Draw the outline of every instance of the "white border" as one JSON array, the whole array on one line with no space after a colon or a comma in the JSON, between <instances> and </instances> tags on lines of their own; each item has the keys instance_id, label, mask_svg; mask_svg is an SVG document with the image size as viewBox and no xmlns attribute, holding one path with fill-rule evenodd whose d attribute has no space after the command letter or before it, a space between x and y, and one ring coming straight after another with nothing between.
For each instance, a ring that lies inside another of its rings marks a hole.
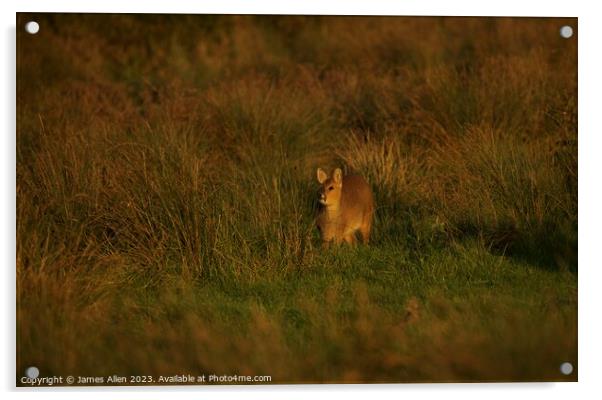
<instances>
[{"instance_id":1,"label":"white border","mask_svg":"<svg viewBox=\"0 0 602 400\"><path fill-rule=\"evenodd\" d=\"M433 15L479 16L490 15L546 16L569 17L576 16L579 2L551 0L539 3L531 1L509 0L494 2L482 2L435 0L426 1L356 0L309 0L293 2L261 0L233 0L193 2L183 0L175 1L148 1L143 3L110 1L83 2L75 0L60 0L49 2L29 0L22 0L18 7L20 11L46 11L63 12L67 11L90 12L114 12L173 13L212 13L235 14L292 14L373 15L390 14L397 15Z\"/></svg>"},{"instance_id":2,"label":"white border","mask_svg":"<svg viewBox=\"0 0 602 400\"><path fill-rule=\"evenodd\" d=\"M602 266L596 246L599 234L596 228L601 225L599 207L602 202L600 196L601 147L602 127L600 121L600 73L602 66L598 40L602 38L600 14L595 11L596 2L584 0L561 1L553 0L536 2L523 0L487 1L454 0L408 1L380 0L309 0L292 3L264 0L228 0L194 3L189 0L147 1L138 3L108 0L87 3L74 0L35 1L25 0L15 3L2 2L3 52L2 73L1 120L4 126L0 147L2 151L0 181L2 192L0 253L3 261L2 313L4 321L0 330L2 354L0 365L0 388L8 392L8 397L29 397L36 394L14 392L15 334L14 330L15 282L15 210L15 12L111 12L264 14L321 14L509 16L538 16L579 17L578 35L579 41L579 321L579 383L529 384L472 384L400 385L318 385L243 387L161 388L148 391L143 388L108 389L87 394L91 398L102 398L122 393L132 398L163 399L165 390L183 395L192 391L194 397L244 397L249 399L282 398L330 397L334 394L363 399L368 395L390 398L409 397L476 399L506 399L510 396L543 396L547 399L593 397L601 391L597 387L601 355L599 342L602 338L599 306L602 292L599 287ZM42 395L49 399L82 398L82 389L68 390L43 390Z\"/></svg>"}]
</instances>

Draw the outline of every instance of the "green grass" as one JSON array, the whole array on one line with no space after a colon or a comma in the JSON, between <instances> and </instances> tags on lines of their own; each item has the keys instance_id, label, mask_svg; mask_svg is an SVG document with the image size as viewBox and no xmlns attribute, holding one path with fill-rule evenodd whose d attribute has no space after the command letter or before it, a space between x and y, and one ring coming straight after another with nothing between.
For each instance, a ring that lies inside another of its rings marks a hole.
<instances>
[{"instance_id":1,"label":"green grass","mask_svg":"<svg viewBox=\"0 0 602 400\"><path fill-rule=\"evenodd\" d=\"M17 375L33 364L43 375L218 374L272 375L274 383L576 380L559 372L561 362L577 363L577 233L576 40L561 40L556 29L568 21L557 19L223 17L215 16L108 16L36 15L43 28L37 36L18 34L17 145ZM313 223L317 185L314 170L337 166L364 174L375 192L377 211L371 245L322 250Z\"/></svg>"},{"instance_id":2,"label":"green grass","mask_svg":"<svg viewBox=\"0 0 602 400\"><path fill-rule=\"evenodd\" d=\"M70 372L84 375L145 373L153 375L183 372L202 373L272 375L275 382L356 382L522 380L562 379L557 368L565 360L575 360L576 334L576 284L570 273L550 272L488 253L477 242L432 253L420 261L413 258L408 252L393 246L341 250L337 253L316 255L313 262L296 271L278 274L262 272L244 279L218 277L191 280L168 268L150 278L145 270L116 265L108 271L79 273L75 279L100 281L103 288L80 288L83 292L63 293L64 303L44 296L21 307L44 310L42 321L52 321L53 326L40 326L25 315L20 314L21 330L35 323L39 336L22 337L30 352L37 354L35 361L49 374ZM67 358L63 347L36 348L35 343L68 342ZM69 325L59 317L67 312L78 324ZM57 292L62 292L61 283L55 282Z\"/></svg>"}]
</instances>

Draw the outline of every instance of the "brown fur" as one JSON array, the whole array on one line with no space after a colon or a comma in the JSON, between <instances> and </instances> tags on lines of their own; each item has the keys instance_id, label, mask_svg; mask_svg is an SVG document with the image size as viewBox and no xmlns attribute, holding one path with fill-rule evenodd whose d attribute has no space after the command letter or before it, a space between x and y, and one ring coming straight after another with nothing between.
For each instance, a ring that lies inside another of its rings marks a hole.
<instances>
[{"instance_id":1,"label":"brown fur","mask_svg":"<svg viewBox=\"0 0 602 400\"><path fill-rule=\"evenodd\" d=\"M330 178L322 169L318 168L317 177L321 187L319 191L319 199L321 206L316 221L323 243L327 246L333 242L338 244L344 241L352 245L356 244L356 233L360 232L364 244L368 244L374 213L374 203L372 191L365 179L359 175L348 175L343 177L341 169L335 169Z\"/></svg>"}]
</instances>

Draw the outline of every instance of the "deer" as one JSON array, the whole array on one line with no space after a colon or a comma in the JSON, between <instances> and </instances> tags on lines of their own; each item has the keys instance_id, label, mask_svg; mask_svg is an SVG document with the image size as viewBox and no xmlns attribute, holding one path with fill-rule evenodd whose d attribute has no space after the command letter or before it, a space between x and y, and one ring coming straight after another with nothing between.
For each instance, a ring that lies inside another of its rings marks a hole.
<instances>
[{"instance_id":1,"label":"deer","mask_svg":"<svg viewBox=\"0 0 602 400\"><path fill-rule=\"evenodd\" d=\"M362 244L368 244L372 226L375 207L372 190L367 181L361 175L353 174L344 176L340 168L335 168L330 177L323 169L317 168L317 179L321 186L318 192L319 209L316 219L316 224L320 234L323 245L328 248L331 243L338 244L344 242L354 246L357 242L357 232L361 234Z\"/></svg>"}]
</instances>

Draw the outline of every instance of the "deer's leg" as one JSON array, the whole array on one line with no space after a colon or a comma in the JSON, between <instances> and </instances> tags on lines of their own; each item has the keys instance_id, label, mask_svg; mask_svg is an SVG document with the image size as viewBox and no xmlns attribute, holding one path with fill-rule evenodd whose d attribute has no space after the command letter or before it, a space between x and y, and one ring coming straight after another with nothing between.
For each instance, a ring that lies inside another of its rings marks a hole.
<instances>
[{"instance_id":1,"label":"deer's leg","mask_svg":"<svg viewBox=\"0 0 602 400\"><path fill-rule=\"evenodd\" d=\"M354 231L349 233L344 236L344 241L352 246L354 246L356 242L356 238L355 233Z\"/></svg>"},{"instance_id":2,"label":"deer's leg","mask_svg":"<svg viewBox=\"0 0 602 400\"><path fill-rule=\"evenodd\" d=\"M364 244L368 244L369 242L371 231L373 214L374 213L370 212L365 215L363 219L362 224L359 229L362 237L362 241Z\"/></svg>"}]
</instances>

